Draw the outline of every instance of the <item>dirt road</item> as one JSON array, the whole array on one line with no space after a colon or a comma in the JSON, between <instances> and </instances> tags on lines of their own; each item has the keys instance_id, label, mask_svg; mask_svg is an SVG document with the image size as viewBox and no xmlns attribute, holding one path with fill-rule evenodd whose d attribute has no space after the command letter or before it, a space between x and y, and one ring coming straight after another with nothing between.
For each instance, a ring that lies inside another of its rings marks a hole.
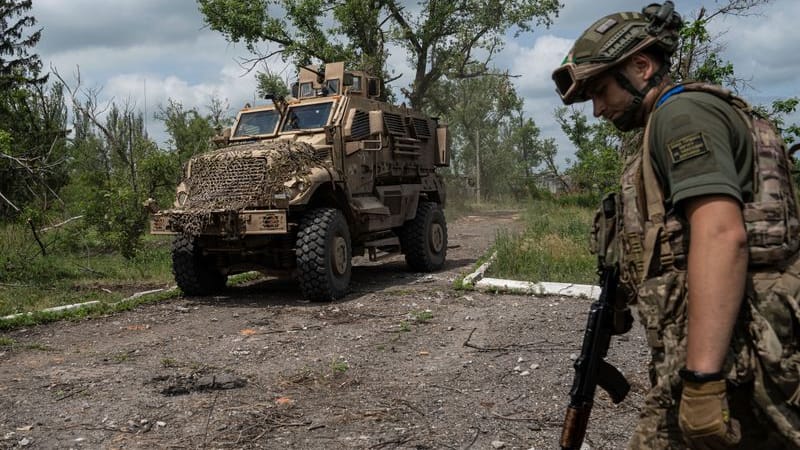
<instances>
[{"instance_id":1,"label":"dirt road","mask_svg":"<svg viewBox=\"0 0 800 450\"><path fill-rule=\"evenodd\" d=\"M585 299L492 294L453 290L451 280L470 271L476 259L488 249L498 229L519 227L516 214L509 212L464 217L450 224L450 246L446 270L430 275L408 272L400 256L378 264L361 261L353 271L353 292L344 299L333 303L302 302L293 283L268 280L230 289L221 297L176 299L97 319L49 324L3 334L15 345L0 347L0 448L59 448L148 449L152 448L411 449L555 449L572 379L572 360L579 349L589 301ZM632 394L619 406L612 405L604 393L599 394L586 442L594 449L622 449L631 432L646 383L646 347L639 327L621 339L615 339L608 359L623 370L633 385Z\"/></svg>"}]
</instances>

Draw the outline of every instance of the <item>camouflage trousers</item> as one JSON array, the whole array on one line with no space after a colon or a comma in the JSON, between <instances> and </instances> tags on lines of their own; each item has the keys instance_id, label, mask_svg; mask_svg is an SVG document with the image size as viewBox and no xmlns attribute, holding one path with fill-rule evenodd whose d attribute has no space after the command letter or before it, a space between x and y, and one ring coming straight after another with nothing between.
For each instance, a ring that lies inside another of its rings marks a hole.
<instances>
[{"instance_id":1,"label":"camouflage trousers","mask_svg":"<svg viewBox=\"0 0 800 450\"><path fill-rule=\"evenodd\" d=\"M774 271L750 274L747 300L736 328L724 369L727 375L731 415L741 423L742 439L738 449L800 449L800 403L794 398L800 391L796 378L788 380L778 377L778 381L786 381L786 387L773 383L774 377L765 374L774 369L774 359L765 354L761 337L753 337L750 312L762 317L758 310L781 309L778 313L794 326L782 332L789 335L779 337L797 344L800 316L797 301L800 296L800 260L795 259L787 263L786 272ZM687 293L685 272L675 271L645 281L640 288L636 307L646 331L652 357L649 368L651 386L641 410L639 421L628 447L632 450L647 449L688 449L678 425L678 414L682 385L678 372L685 364L686 350ZM799 347L792 347L789 353L800 359ZM799 363L795 367L787 369L800 371ZM769 351L775 352L774 344ZM794 396L790 392L796 388Z\"/></svg>"}]
</instances>

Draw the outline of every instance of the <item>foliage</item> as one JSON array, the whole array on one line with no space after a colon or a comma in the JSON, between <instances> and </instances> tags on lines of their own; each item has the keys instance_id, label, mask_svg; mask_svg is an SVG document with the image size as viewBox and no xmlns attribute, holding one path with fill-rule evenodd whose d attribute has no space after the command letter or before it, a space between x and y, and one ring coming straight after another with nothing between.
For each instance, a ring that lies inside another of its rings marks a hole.
<instances>
[{"instance_id":1,"label":"foliage","mask_svg":"<svg viewBox=\"0 0 800 450\"><path fill-rule=\"evenodd\" d=\"M734 68L731 62L723 60L721 54L725 47L721 39L722 34L714 35L708 31L708 25L715 20L729 16L744 16L756 14L761 6L766 5L771 0L725 0L720 2L716 2L711 10L701 7L694 19L687 19L680 33L679 47L673 58L674 62L672 73L673 78L677 80L690 80L705 81L717 84L729 86L735 90L747 82L735 76Z\"/></svg>"},{"instance_id":2,"label":"foliage","mask_svg":"<svg viewBox=\"0 0 800 450\"><path fill-rule=\"evenodd\" d=\"M786 116L796 111L800 103L800 97L789 97L791 98L777 100L772 103L770 111L766 112L767 116L771 118L781 133L786 143L791 144L800 142L800 125L794 123L790 124L786 123Z\"/></svg>"},{"instance_id":3,"label":"foliage","mask_svg":"<svg viewBox=\"0 0 800 450\"><path fill-rule=\"evenodd\" d=\"M414 6L394 0L347 0L332 3L319 0L198 0L205 21L213 29L220 32L231 42L244 42L260 61L276 53L298 65L306 65L317 59L322 62L345 61L349 66L388 77L386 72L387 44L393 44L405 50L414 73L414 80L405 92L412 107L423 108L429 92L439 80L475 77L490 73L489 62L503 46L507 32L531 31L533 21L537 25L549 25L561 6L557 0L462 0L454 2L426 1ZM267 55L260 54L256 46L262 42L275 45L278 49Z\"/></svg>"},{"instance_id":4,"label":"foliage","mask_svg":"<svg viewBox=\"0 0 800 450\"><path fill-rule=\"evenodd\" d=\"M0 128L5 136L0 147L0 192L5 199L0 200L0 217L13 218L19 215L26 206L36 204L43 209L48 209L59 201L57 190L67 182L66 165L67 153L66 134L67 111L64 103L62 87L56 83L48 89L42 85L33 84L11 88L0 92Z\"/></svg>"},{"instance_id":5,"label":"foliage","mask_svg":"<svg viewBox=\"0 0 800 450\"><path fill-rule=\"evenodd\" d=\"M281 100L289 96L289 90L287 87L285 82L277 75L260 72L256 74L258 96L262 98L274 98L278 100Z\"/></svg>"},{"instance_id":6,"label":"foliage","mask_svg":"<svg viewBox=\"0 0 800 450\"><path fill-rule=\"evenodd\" d=\"M534 121L524 115L522 99L518 96L509 75L439 81L432 91L428 112L448 124L451 136L451 164L448 188L458 197L475 196L474 191L480 187L481 198L489 192L494 199L510 194L518 198L527 197L535 170L547 156L547 151L556 148L546 146Z\"/></svg>"},{"instance_id":7,"label":"foliage","mask_svg":"<svg viewBox=\"0 0 800 450\"><path fill-rule=\"evenodd\" d=\"M37 21L35 17L24 14L32 8L32 0L0 0L0 91L5 91L32 83L39 84L45 81L47 77L39 77L41 69L41 62L37 54L29 54L29 50L36 46L41 37L41 29L26 34L27 29L35 25Z\"/></svg>"},{"instance_id":8,"label":"foliage","mask_svg":"<svg viewBox=\"0 0 800 450\"><path fill-rule=\"evenodd\" d=\"M211 139L217 132L212 125L211 117L204 117L194 108L186 110L181 103L170 98L166 107L161 107L155 117L163 122L169 135L167 143L168 147L177 154L177 162L178 168L193 156L209 149Z\"/></svg>"},{"instance_id":9,"label":"foliage","mask_svg":"<svg viewBox=\"0 0 800 450\"><path fill-rule=\"evenodd\" d=\"M608 121L589 123L588 118L579 110L573 108L559 107L556 111L556 120L576 149L575 154L576 159L568 171L572 184L573 189L591 192L608 192L616 189L622 168L622 157L619 148L623 141L623 135Z\"/></svg>"}]
</instances>

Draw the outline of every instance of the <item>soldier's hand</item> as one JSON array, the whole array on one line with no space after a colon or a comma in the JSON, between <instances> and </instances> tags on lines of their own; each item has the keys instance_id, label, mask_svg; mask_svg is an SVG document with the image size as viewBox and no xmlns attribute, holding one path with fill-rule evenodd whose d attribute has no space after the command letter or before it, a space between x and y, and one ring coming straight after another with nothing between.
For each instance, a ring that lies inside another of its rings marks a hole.
<instances>
[{"instance_id":1,"label":"soldier's hand","mask_svg":"<svg viewBox=\"0 0 800 450\"><path fill-rule=\"evenodd\" d=\"M679 413L679 425L691 449L702 450L712 450L733 448L741 439L740 426L737 420L731 418L727 399L726 386L725 380L701 382L684 381Z\"/></svg>"}]
</instances>

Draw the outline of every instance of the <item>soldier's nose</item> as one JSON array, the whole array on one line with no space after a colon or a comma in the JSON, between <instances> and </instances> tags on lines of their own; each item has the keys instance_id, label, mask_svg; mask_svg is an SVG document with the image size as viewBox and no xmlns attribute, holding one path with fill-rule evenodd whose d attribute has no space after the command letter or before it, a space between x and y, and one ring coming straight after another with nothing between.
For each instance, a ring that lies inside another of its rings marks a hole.
<instances>
[{"instance_id":1,"label":"soldier's nose","mask_svg":"<svg viewBox=\"0 0 800 450\"><path fill-rule=\"evenodd\" d=\"M593 114L595 118L599 118L605 110L605 106L601 101L596 98L592 98L593 110Z\"/></svg>"}]
</instances>

